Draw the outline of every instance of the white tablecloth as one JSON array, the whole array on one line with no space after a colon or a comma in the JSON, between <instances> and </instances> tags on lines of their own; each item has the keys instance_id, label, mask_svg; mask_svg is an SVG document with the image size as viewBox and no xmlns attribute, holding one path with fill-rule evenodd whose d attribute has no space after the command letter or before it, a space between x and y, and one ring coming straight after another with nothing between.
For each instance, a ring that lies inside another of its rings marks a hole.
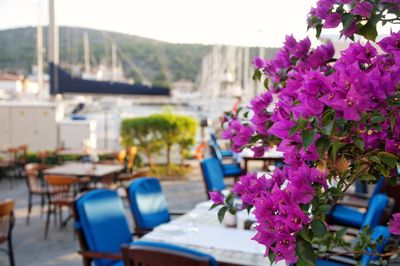
<instances>
[{"instance_id":1,"label":"white tablecloth","mask_svg":"<svg viewBox=\"0 0 400 266\"><path fill-rule=\"evenodd\" d=\"M283 153L279 151L278 151L274 148L269 149L271 150L266 151L262 157L260 158L279 158L277 159L283 158ZM251 158L254 157L254 153L251 149L247 148L246 148L236 155L240 158L249 157Z\"/></svg>"},{"instance_id":2,"label":"white tablecloth","mask_svg":"<svg viewBox=\"0 0 400 266\"><path fill-rule=\"evenodd\" d=\"M221 262L235 263L243 265L270 265L268 258L264 257L265 247L250 239L254 236L255 232L236 228L229 228L219 224L217 217L217 209L208 212L211 202L202 202L195 207L192 211L167 224L160 225L151 232L144 236L142 240L151 241L164 242L193 248L211 255ZM237 219L254 219L254 217L249 216L245 211L237 216ZM286 265L283 262L276 265Z\"/></svg>"}]
</instances>

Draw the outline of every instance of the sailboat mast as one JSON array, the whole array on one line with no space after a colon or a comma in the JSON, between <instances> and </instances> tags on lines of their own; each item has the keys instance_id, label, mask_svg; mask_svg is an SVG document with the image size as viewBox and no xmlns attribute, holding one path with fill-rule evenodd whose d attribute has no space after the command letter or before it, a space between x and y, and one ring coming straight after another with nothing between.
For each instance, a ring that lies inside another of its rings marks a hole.
<instances>
[{"instance_id":1,"label":"sailboat mast","mask_svg":"<svg viewBox=\"0 0 400 266\"><path fill-rule=\"evenodd\" d=\"M117 48L115 43L112 43L111 49L112 65L112 81L116 81L117 77Z\"/></svg>"},{"instance_id":2,"label":"sailboat mast","mask_svg":"<svg viewBox=\"0 0 400 266\"><path fill-rule=\"evenodd\" d=\"M50 92L53 96L58 93L59 84L58 79L59 55L59 36L58 27L56 23L55 4L55 0L49 0L49 17L48 50L49 71L50 77Z\"/></svg>"},{"instance_id":3,"label":"sailboat mast","mask_svg":"<svg viewBox=\"0 0 400 266\"><path fill-rule=\"evenodd\" d=\"M37 49L37 75L38 93L39 97L42 97L44 93L44 83L43 62L43 30L40 18L40 6L38 6L38 15L37 36L37 43L36 41Z\"/></svg>"},{"instance_id":4,"label":"sailboat mast","mask_svg":"<svg viewBox=\"0 0 400 266\"><path fill-rule=\"evenodd\" d=\"M84 44L84 61L85 73L90 73L90 52L89 41L87 32L84 32L83 38Z\"/></svg>"}]
</instances>

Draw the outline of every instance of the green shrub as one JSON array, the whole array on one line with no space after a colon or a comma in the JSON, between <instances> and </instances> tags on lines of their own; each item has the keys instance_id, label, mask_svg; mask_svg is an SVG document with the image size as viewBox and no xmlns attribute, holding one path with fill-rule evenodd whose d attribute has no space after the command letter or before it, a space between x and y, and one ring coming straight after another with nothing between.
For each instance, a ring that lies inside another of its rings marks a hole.
<instances>
[{"instance_id":1,"label":"green shrub","mask_svg":"<svg viewBox=\"0 0 400 266\"><path fill-rule=\"evenodd\" d=\"M197 120L188 116L174 114L170 112L160 114L156 114L145 117L132 118L123 120L121 126L121 131L122 145L127 146L136 145L139 149L148 159L150 166L153 166L153 156L165 148L166 152L166 161L167 167L171 162L171 150L173 145L176 144L180 146L181 161L187 156L188 152L195 142L195 138L198 125Z\"/></svg>"}]
</instances>

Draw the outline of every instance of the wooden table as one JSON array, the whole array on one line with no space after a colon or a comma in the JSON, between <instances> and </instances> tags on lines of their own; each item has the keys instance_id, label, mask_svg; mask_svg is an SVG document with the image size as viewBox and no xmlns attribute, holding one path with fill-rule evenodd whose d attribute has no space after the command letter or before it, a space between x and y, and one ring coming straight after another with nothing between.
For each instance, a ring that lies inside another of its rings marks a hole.
<instances>
[{"instance_id":1,"label":"wooden table","mask_svg":"<svg viewBox=\"0 0 400 266\"><path fill-rule=\"evenodd\" d=\"M266 152L265 153L262 157L255 158L253 152L249 149L245 149L237 155L240 160L241 158L244 162L244 170L247 174L248 170L248 162L251 161L263 161L264 163L264 168L268 167L269 165L274 164L277 162L282 162L284 157L283 158L283 153L272 149Z\"/></svg>"},{"instance_id":2,"label":"wooden table","mask_svg":"<svg viewBox=\"0 0 400 266\"><path fill-rule=\"evenodd\" d=\"M87 152L83 149L60 149L62 150L57 150L56 155L59 156L77 155L82 156L87 155ZM98 149L100 150L96 150L97 155L101 155L112 154L116 153L115 151L107 149Z\"/></svg>"},{"instance_id":3,"label":"wooden table","mask_svg":"<svg viewBox=\"0 0 400 266\"><path fill-rule=\"evenodd\" d=\"M218 207L210 211L208 210L212 203L210 202L203 202L198 204L195 208L186 214L166 224L161 225L157 227L151 232L143 236L142 240L168 243L191 248L211 255L217 260L219 265L224 266L250 265L257 266L261 266L270 265L268 258L264 256L265 248L251 239L254 235L256 231L245 230L241 228L247 218L247 212L245 211L239 215L241 222L238 222L238 228L227 227L219 223L217 217ZM286 265L283 261L276 265Z\"/></svg>"},{"instance_id":4,"label":"wooden table","mask_svg":"<svg viewBox=\"0 0 400 266\"><path fill-rule=\"evenodd\" d=\"M43 175L64 175L81 177L86 176L98 179L109 175L116 174L122 171L124 167L120 165L98 164L84 163L76 162L71 163L66 163L60 166L56 166L43 171Z\"/></svg>"}]
</instances>

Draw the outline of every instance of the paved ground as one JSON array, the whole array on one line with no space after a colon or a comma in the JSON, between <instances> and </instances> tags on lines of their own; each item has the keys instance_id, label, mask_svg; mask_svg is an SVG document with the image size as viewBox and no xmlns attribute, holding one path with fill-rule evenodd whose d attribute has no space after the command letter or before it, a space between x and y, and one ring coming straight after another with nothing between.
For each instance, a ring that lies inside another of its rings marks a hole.
<instances>
[{"instance_id":1,"label":"paved ground","mask_svg":"<svg viewBox=\"0 0 400 266\"><path fill-rule=\"evenodd\" d=\"M32 212L30 225L25 225L26 216L27 212L26 208L27 204L27 189L24 181L19 182L11 190L9 182L3 181L0 184L0 199L10 198L15 200L16 204L15 215L16 213L16 225L13 232L14 249L17 266L69 266L82 265L81 259L76 252L79 246L77 239L73 239L73 234L72 223L70 222L67 227L61 229L52 225L50 228L48 240L44 240L45 215L40 216L40 209L39 205L35 205ZM193 179L186 181L174 181L162 182L162 184L170 209L189 210L193 208L196 203L206 200L206 196L203 183L198 170L193 175ZM7 256L0 252L0 265L8 265ZM131 214L127 211L128 218Z\"/></svg>"}]
</instances>

